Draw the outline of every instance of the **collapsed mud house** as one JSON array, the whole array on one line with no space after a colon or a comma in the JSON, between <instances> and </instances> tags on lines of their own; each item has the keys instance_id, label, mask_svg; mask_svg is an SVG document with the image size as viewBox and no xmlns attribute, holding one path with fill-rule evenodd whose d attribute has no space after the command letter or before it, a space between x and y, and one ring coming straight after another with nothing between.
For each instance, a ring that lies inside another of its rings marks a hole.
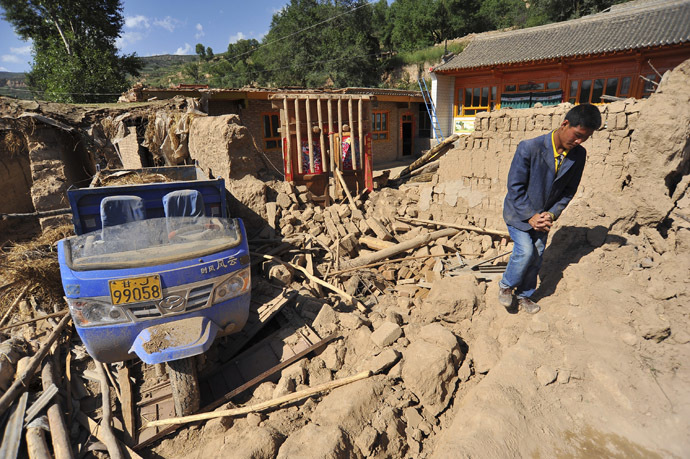
<instances>
[{"instance_id":1,"label":"collapsed mud house","mask_svg":"<svg viewBox=\"0 0 690 459\"><path fill-rule=\"evenodd\" d=\"M20 146L2 158L8 170L24 170L24 193L38 193L39 172L49 170L56 194L83 177L88 182L97 165L119 160L113 143L124 160L141 158L139 135L150 145L169 143L169 149L152 149L161 155L183 153L177 127L189 123L188 156L208 162L213 154L196 155L192 139L197 121L224 123L226 141L203 147L219 151L209 170L226 177L238 213L244 211L256 229L249 235L255 261L256 298L270 298L275 288L291 291L290 297L256 310L259 321L274 317L281 325L262 345L244 350L237 342L222 341L199 360L214 398L230 410L236 404L259 405L370 370L373 375L320 396L281 407L174 428L145 426L154 418L165 418L166 376L154 367L119 367L126 376L109 385L123 397L133 376L139 389L125 404L113 394L114 417L123 419L126 443L142 454L179 457L192 454L243 457L293 457L302 455L306 444L314 457L432 457L546 455L683 455L690 445L689 342L686 329L690 237L688 185L690 174L690 60L668 75L648 100L627 99L600 107L606 123L588 142L589 162L579 194L552 232L539 294L544 311L535 317L513 316L496 303L495 266L511 248L501 233L500 207L509 161L518 141L546 132L558 124L569 105L479 113L474 131L443 157L429 182L409 182L322 207L312 202L310 193L269 175L252 143L234 142L247 127L195 114L196 103L182 101L116 112L57 110L47 105L9 101L3 105L4 142ZM92 383L94 365L74 338L58 361L70 381L62 405L88 427L73 427L66 441L79 453L100 447L89 439L104 416L97 389ZM20 313L7 316L15 338L42 350L52 327L41 317L61 302L29 284L13 285L12 273L45 253L37 248L28 254L11 242L4 249L20 260L2 272L3 301L15 302ZM161 125L162 136L136 126L161 109L175 115ZM67 140L41 155L56 135L68 135ZM249 164L243 157L256 162L256 175L232 163ZM29 327L13 322L32 315L39 325ZM222 129L207 125L204 136ZM20 307L23 286L28 301ZM49 252L53 242L40 244Z\"/></svg>"}]
</instances>

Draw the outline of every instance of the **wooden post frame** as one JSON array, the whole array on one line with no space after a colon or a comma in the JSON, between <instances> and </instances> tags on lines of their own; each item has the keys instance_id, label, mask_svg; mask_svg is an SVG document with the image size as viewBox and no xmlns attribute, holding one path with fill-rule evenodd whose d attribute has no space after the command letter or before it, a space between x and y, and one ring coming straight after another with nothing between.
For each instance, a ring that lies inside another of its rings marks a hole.
<instances>
[{"instance_id":1,"label":"wooden post frame","mask_svg":"<svg viewBox=\"0 0 690 459\"><path fill-rule=\"evenodd\" d=\"M362 108L363 101L361 97L358 100L358 133L359 137L358 141L359 145L359 156L360 164L362 165L362 169L365 169L364 164L364 148L363 125L363 118L362 120L363 112L363 106Z\"/></svg>"}]
</instances>

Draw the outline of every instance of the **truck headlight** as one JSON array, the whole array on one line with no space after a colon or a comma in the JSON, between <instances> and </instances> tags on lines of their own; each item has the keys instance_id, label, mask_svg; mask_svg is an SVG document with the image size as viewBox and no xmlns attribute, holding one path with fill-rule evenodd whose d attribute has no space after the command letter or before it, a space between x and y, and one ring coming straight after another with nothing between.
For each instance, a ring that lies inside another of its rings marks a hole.
<instances>
[{"instance_id":1,"label":"truck headlight","mask_svg":"<svg viewBox=\"0 0 690 459\"><path fill-rule=\"evenodd\" d=\"M215 289L212 303L215 304L225 301L243 294L249 292L251 287L250 268L245 268L238 271L219 284Z\"/></svg>"},{"instance_id":2,"label":"truck headlight","mask_svg":"<svg viewBox=\"0 0 690 459\"><path fill-rule=\"evenodd\" d=\"M92 326L128 322L129 320L124 310L117 306L91 299L74 299L66 298L71 314L77 326Z\"/></svg>"}]
</instances>

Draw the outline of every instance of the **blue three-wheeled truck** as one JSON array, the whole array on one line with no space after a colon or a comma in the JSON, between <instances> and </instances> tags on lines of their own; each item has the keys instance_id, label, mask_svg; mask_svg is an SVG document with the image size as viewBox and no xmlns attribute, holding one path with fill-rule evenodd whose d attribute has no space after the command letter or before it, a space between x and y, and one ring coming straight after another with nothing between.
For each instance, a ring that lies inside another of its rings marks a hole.
<instances>
[{"instance_id":1,"label":"blue three-wheeled truck","mask_svg":"<svg viewBox=\"0 0 690 459\"><path fill-rule=\"evenodd\" d=\"M199 408L199 393L194 356L205 352L218 336L241 331L248 318L251 286L248 244L242 220L229 217L224 179L209 180L196 166L167 167L98 172L102 177L153 176L163 177L168 181L71 189L68 193L76 236L59 241L58 251L63 287L75 326L88 352L95 360L107 363L123 361L137 356L148 364L167 363L177 416L190 414Z\"/></svg>"}]
</instances>

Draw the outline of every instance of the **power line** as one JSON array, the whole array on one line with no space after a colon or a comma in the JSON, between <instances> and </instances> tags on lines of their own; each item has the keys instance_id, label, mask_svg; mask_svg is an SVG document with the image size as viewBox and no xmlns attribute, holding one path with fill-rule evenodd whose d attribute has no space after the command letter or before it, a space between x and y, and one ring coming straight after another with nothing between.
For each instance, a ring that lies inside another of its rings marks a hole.
<instances>
[{"instance_id":1,"label":"power line","mask_svg":"<svg viewBox=\"0 0 690 459\"><path fill-rule=\"evenodd\" d=\"M261 48L281 41L288 38L306 31L318 26L324 24L344 15L351 13L357 10L366 6L374 4L374 1L366 1L362 4L354 7L349 10L345 11L330 18L324 20L320 22L298 30L289 34L279 38L266 43L261 44L255 48L246 52L231 56L225 59L229 60L236 58L252 53Z\"/></svg>"}]
</instances>

